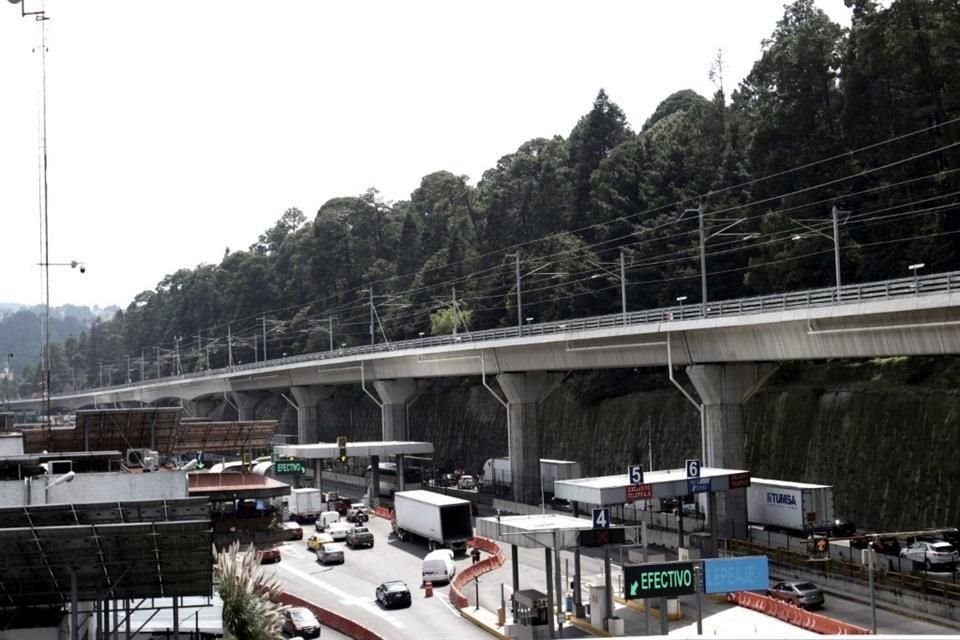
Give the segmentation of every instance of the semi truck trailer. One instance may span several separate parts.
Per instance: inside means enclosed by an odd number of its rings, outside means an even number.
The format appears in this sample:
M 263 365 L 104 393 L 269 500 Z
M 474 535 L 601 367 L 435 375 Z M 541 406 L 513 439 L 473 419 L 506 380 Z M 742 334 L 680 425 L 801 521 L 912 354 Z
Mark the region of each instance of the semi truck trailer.
M 546 459 L 540 459 L 540 474 L 544 495 L 552 497 L 554 493 L 554 483 L 559 480 L 567 480 L 581 477 L 580 463 L 573 461 Z M 482 487 L 492 490 L 499 495 L 504 495 L 508 493 L 512 484 L 512 477 L 509 457 L 487 459 L 483 466 L 483 474 L 480 483 Z
M 808 535 L 814 533 L 826 533 L 836 535 L 838 522 L 835 516 L 832 486 L 761 478 L 752 478 L 751 483 L 747 490 L 747 508 L 748 522 L 753 525 L 761 526 L 768 530 Z
M 425 490 L 395 492 L 394 499 L 394 517 L 392 525 L 394 532 L 401 541 L 414 537 L 425 540 L 430 551 L 440 547 L 448 547 L 456 553 L 465 553 L 468 541 L 473 537 L 473 527 L 471 513 L 471 505 L 469 501 Z

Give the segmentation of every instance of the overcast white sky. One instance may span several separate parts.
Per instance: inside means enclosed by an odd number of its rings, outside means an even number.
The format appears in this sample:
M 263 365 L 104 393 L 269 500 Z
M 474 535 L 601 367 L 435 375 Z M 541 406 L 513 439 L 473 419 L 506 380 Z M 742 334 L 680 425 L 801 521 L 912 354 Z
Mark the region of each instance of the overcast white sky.
M 780 0 L 486 1 L 328 2 L 300 0 L 47 0 L 47 57 L 50 254 L 52 262 L 86 261 L 85 276 L 66 268 L 51 269 L 51 302 L 126 306 L 138 292 L 151 288 L 175 269 L 220 261 L 226 247 L 244 250 L 290 206 L 300 207 L 311 220 L 325 200 L 378 187 L 386 200 L 406 199 L 426 173 L 444 169 L 478 180 L 483 171 L 531 137 L 567 134 L 603 86 L 637 129 L 663 98 L 682 88 L 712 94 L 708 71 L 718 48 L 725 52 L 727 93 L 745 76 L 783 12 Z M 39 40 L 39 26 L 16 5 L 0 4 L 0 230 L 0 302 L 41 302 L 38 196 L 39 55 L 31 50 Z M 816 0 L 837 23 L 850 25 L 843 0 Z M 40 9 L 42 0 L 26 0 L 28 10 Z

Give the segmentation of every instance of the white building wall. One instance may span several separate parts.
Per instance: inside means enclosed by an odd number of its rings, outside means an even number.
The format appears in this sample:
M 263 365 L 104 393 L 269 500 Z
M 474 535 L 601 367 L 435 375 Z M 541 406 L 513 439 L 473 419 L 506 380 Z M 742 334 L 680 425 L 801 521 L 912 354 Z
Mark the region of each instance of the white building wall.
M 183 498 L 188 497 L 186 472 L 174 471 L 147 473 L 123 473 L 115 472 L 93 473 L 77 473 L 73 481 L 62 483 L 45 490 L 46 485 L 56 477 L 38 476 L 29 481 L 0 481 L 0 506 L 4 507 L 51 503 L 86 503 Z M 30 484 L 29 499 L 27 488 Z

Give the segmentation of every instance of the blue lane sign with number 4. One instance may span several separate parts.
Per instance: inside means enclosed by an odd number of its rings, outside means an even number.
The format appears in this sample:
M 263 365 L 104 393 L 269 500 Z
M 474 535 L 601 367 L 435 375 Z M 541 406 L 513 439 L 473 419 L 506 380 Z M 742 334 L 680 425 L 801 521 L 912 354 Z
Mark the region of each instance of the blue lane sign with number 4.
M 686 459 L 686 474 L 687 478 L 700 478 L 701 463 L 700 459 Z
M 628 465 L 628 483 L 634 485 L 639 485 L 643 484 L 643 465 L 641 464 Z
M 610 527 L 610 512 L 609 508 L 595 508 L 592 512 L 592 516 L 593 528 L 598 529 L 606 529 Z

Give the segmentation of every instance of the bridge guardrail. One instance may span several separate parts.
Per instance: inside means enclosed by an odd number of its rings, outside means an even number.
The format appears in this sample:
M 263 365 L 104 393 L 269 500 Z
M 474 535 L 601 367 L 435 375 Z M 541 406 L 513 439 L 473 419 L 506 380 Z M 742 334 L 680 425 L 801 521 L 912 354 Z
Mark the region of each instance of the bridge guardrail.
M 868 571 L 865 565 L 844 560 L 811 560 L 809 555 L 780 548 L 775 549 L 742 540 L 726 539 L 726 549 L 738 555 L 767 555 L 771 560 L 782 564 L 799 566 L 838 576 L 868 579 Z M 886 570 L 876 567 L 874 573 L 875 584 L 878 589 L 909 591 L 926 595 L 938 596 L 955 602 L 960 601 L 960 586 L 954 582 Z
M 960 290 L 960 271 L 944 273 L 902 278 L 872 283 L 844 285 L 839 289 L 835 287 L 712 302 L 706 304 L 698 303 L 654 309 L 527 325 L 522 327 L 498 328 L 453 335 L 425 337 L 324 351 L 177 375 L 145 380 L 146 383 L 162 383 L 255 370 L 288 364 L 418 348 L 557 334 L 595 329 L 746 315 L 782 310 L 858 303 L 864 301 L 924 295 Z M 121 384 L 105 387 L 83 389 L 82 391 L 106 392 L 127 388 L 131 384 Z

